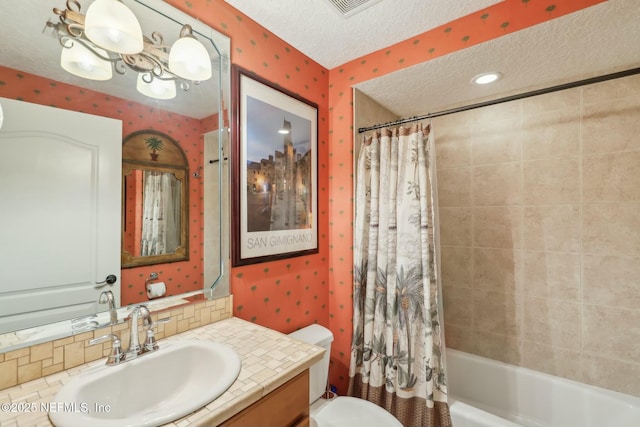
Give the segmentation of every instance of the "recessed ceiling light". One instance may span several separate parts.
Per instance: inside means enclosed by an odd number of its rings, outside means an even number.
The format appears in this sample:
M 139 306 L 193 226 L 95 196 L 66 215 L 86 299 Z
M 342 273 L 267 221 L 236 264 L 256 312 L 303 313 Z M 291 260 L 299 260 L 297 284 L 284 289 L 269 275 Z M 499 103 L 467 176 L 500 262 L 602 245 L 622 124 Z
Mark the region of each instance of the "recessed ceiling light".
M 482 85 L 491 83 L 496 81 L 502 77 L 502 74 L 498 72 L 490 72 L 488 73 L 483 73 L 476 76 L 472 79 L 472 83 Z

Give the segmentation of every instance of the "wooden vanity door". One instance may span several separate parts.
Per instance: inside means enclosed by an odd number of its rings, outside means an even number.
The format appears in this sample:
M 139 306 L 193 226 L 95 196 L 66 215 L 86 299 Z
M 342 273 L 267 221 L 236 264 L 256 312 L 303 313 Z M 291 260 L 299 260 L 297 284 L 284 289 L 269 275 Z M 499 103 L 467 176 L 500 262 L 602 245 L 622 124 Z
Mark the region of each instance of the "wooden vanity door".
M 309 378 L 308 369 L 300 374 L 220 425 L 226 427 L 309 427 Z

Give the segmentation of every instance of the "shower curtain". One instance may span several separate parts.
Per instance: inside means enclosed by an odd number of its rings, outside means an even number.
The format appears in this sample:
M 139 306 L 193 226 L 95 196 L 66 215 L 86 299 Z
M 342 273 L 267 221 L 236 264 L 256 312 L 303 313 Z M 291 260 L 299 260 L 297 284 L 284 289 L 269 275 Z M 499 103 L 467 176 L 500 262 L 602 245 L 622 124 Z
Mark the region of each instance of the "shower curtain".
M 441 315 L 438 284 L 437 207 L 433 137 L 428 126 L 415 124 L 409 128 L 384 129 L 366 140 L 359 155 L 357 167 L 354 263 L 354 314 L 349 389 L 348 394 L 374 402 L 396 416 L 404 426 L 450 427 L 451 423 L 447 399 Z
M 169 253 L 174 253 L 180 242 L 180 183 L 173 173 L 154 171 L 144 171 L 144 185 L 142 231 L 141 248 L 141 256 L 159 255 Z

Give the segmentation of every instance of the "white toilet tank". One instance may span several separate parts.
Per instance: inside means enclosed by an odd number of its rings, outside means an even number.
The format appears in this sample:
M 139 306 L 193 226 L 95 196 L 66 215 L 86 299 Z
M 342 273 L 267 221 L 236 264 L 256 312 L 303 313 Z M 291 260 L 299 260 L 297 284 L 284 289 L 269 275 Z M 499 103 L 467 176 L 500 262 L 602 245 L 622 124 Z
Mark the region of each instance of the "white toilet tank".
M 331 344 L 334 338 L 332 332 L 328 329 L 316 323 L 289 334 L 289 337 L 311 344 L 325 348 L 325 352 L 321 361 L 317 362 L 309 368 L 310 381 L 310 403 L 314 402 L 322 396 L 326 389 L 329 366 Z

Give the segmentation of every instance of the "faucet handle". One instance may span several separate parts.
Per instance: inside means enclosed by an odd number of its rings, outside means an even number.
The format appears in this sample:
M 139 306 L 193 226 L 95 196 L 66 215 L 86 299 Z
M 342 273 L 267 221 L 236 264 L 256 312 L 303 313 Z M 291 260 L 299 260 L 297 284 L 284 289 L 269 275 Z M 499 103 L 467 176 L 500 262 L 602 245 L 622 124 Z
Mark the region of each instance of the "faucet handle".
M 147 327 L 146 336 L 147 334 L 144 344 L 144 348 L 143 346 L 145 352 L 154 351 L 159 348 L 157 342 L 155 338 L 155 332 L 154 327 L 159 324 L 167 323 L 172 320 L 169 316 L 168 318 L 159 319 L 154 322 Z
M 115 365 L 120 363 L 120 361 L 124 360 L 125 355 L 122 351 L 121 345 L 121 341 L 117 335 L 113 334 L 108 334 L 92 339 L 88 341 L 88 345 L 93 345 L 105 342 L 111 340 L 112 342 L 112 347 L 111 352 L 107 358 L 106 365 Z

